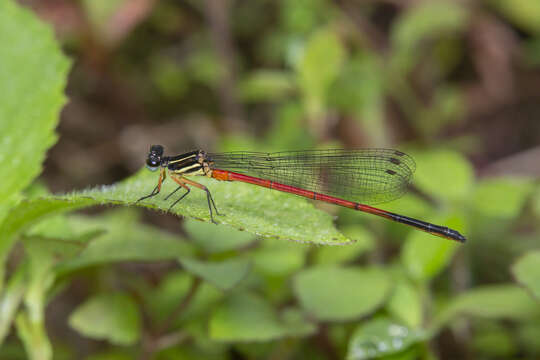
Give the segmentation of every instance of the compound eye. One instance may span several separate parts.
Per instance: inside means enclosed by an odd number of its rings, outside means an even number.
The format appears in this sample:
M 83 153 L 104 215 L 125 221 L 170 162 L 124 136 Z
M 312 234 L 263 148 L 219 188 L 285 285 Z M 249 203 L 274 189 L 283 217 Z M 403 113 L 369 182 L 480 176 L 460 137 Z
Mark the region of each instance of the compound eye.
M 147 159 L 146 163 L 146 167 L 151 171 L 156 171 L 159 167 L 159 162 L 154 159 Z

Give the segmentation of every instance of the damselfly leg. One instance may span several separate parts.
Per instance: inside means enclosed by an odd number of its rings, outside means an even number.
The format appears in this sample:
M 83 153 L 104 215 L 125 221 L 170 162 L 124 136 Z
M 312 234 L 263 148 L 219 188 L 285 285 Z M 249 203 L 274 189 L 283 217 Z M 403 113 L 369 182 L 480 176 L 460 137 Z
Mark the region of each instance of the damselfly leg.
M 190 192 L 190 188 L 186 185 L 191 185 L 196 187 L 206 192 L 209 211 L 210 213 L 211 220 L 214 224 L 218 223 L 214 220 L 212 207 L 212 205 L 217 215 L 221 216 L 224 214 L 220 214 L 216 206 L 212 196 L 210 192 L 207 187 L 201 184 L 185 178 L 171 174 L 171 178 L 182 187 L 188 191 L 179 198 L 179 199 L 174 202 L 169 209 L 169 210 L 181 200 Z M 177 188 L 173 193 L 176 192 Z M 173 194 L 171 193 L 169 196 Z
M 158 183 L 156 186 L 149 195 L 144 196 L 140 198 L 135 202 L 137 203 L 145 199 L 155 196 L 160 193 L 161 187 L 161 186 L 166 176 L 164 169 L 161 169 L 160 174 L 158 181 Z

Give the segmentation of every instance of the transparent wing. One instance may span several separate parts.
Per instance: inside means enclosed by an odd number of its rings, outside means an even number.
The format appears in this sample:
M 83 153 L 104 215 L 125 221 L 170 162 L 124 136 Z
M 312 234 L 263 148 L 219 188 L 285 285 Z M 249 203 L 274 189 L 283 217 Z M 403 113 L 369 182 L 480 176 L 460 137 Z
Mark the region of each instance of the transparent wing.
M 206 154 L 212 168 L 236 172 L 320 193 L 339 197 L 358 202 L 374 204 L 393 200 L 401 196 L 405 192 L 415 170 L 415 162 L 410 156 L 397 150 L 389 149 L 368 149 L 352 150 L 335 149 L 327 150 L 290 151 L 271 153 L 247 152 L 237 152 Z

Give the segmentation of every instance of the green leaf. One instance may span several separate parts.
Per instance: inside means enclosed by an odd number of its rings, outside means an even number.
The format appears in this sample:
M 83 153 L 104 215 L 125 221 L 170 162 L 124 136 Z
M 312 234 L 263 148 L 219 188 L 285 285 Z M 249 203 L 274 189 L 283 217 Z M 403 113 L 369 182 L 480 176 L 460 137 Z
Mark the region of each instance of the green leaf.
M 303 308 L 320 320 L 335 321 L 346 321 L 355 319 L 373 312 L 387 297 L 391 289 L 391 281 L 385 272 L 377 268 L 366 269 L 355 267 L 342 268 L 338 267 L 317 267 L 305 270 L 296 275 L 293 281 L 294 291 Z
M 527 198 L 533 189 L 531 182 L 526 179 L 512 178 L 491 178 L 478 183 L 474 193 L 473 204 L 476 210 L 486 215 L 499 218 L 509 218 L 516 217 L 521 210 Z
M 27 286 L 26 281 L 27 263 L 23 262 L 18 266 L 10 278 L 6 288 L 2 293 L 0 297 L 0 343 L 1 345 L 8 334 L 13 320 L 21 302 Z
M 213 340 L 238 342 L 243 341 L 267 341 L 292 336 L 306 336 L 315 332 L 316 327 L 302 318 L 298 312 L 294 310 L 285 311 L 278 316 L 275 311 L 264 299 L 256 295 L 248 293 L 237 293 L 227 298 L 225 302 L 218 307 L 211 317 L 209 327 L 210 336 Z
M 105 339 L 116 345 L 131 345 L 138 341 L 140 334 L 141 321 L 138 308 L 134 301 L 127 295 L 120 293 L 105 293 L 94 296 L 81 305 L 70 315 L 69 320 L 70 326 L 85 336 L 96 339 Z
M 365 138 L 369 139 L 370 143 L 374 145 L 387 143 L 386 126 L 384 120 L 384 71 L 380 59 L 372 53 L 366 52 L 346 62 L 341 73 L 335 82 L 334 82 L 328 95 L 329 101 L 332 106 L 355 118 L 361 125 Z
M 244 259 L 236 259 L 219 262 L 204 262 L 193 259 L 185 258 L 180 258 L 179 261 L 186 270 L 187 271 L 199 277 L 220 289 L 226 291 L 231 289 L 237 285 L 242 280 L 246 277 L 250 269 L 251 265 L 249 261 Z
M 411 277 L 418 281 L 423 282 L 430 280 L 441 272 L 450 262 L 454 253 L 460 246 L 458 243 L 423 232 L 419 231 L 412 231 L 409 235 L 401 253 L 401 260 Z M 456 229 L 460 229 L 463 227 L 461 219 L 456 217 L 440 217 L 433 223 L 438 223 Z
M 404 350 L 416 343 L 424 340 L 425 336 L 421 330 L 412 330 L 405 326 L 397 323 L 386 318 L 379 318 L 370 321 L 359 326 L 352 335 L 349 344 L 347 356 L 347 360 L 359 360 L 377 358 L 390 355 L 395 354 Z
M 520 258 L 512 267 L 512 271 L 517 280 L 523 285 L 538 299 L 540 299 L 540 251 L 532 251 Z
M 247 102 L 268 101 L 279 101 L 284 99 L 291 94 L 295 87 L 295 85 L 291 74 L 283 71 L 269 70 L 259 70 L 252 73 L 240 83 L 240 94 L 242 99 Z
M 540 3 L 535 0 L 514 0 L 510 1 L 500 0 L 489 0 L 489 3 L 493 5 L 500 12 L 502 16 L 507 18 L 516 25 L 527 31 L 536 33 L 540 33 Z
M 365 229 L 365 227 L 357 225 L 351 225 L 342 229 L 345 235 L 357 242 L 349 245 L 339 246 L 331 246 L 321 247 L 316 250 L 315 257 L 315 262 L 319 265 L 324 265 L 345 263 L 353 260 L 367 251 L 372 249 L 374 241 L 372 234 Z
M 80 199 L 77 201 L 72 201 L 53 199 L 40 199 L 24 200 L 12 209 L 0 227 L 0 262 L 4 262 L 11 248 L 14 244 L 17 236 L 23 229 L 28 228 L 43 219 L 70 210 L 74 210 L 82 207 L 91 205 L 93 203 L 88 199 Z M 1 263 L 0 269 L 0 289 L 3 279 L 3 275 L 4 267 Z
M 465 27 L 468 16 L 467 11 L 459 4 L 447 1 L 439 1 L 435 2 L 423 2 L 416 6 L 409 7 L 407 11 L 395 22 L 391 31 L 391 41 L 395 53 L 392 59 L 397 66 L 407 69 L 414 65 L 421 54 L 420 47 L 426 40 L 454 34 Z
M 251 233 L 237 230 L 229 226 L 216 226 L 212 223 L 208 223 L 195 220 L 186 219 L 183 224 L 186 231 L 190 237 L 190 240 L 203 248 L 205 252 L 212 253 L 217 253 L 237 249 L 246 246 L 254 241 L 256 237 Z
M 155 317 L 160 321 L 164 321 L 174 311 L 187 295 L 195 280 L 193 277 L 184 271 L 173 271 L 165 276 L 156 288 L 150 290 L 144 293 L 147 306 Z M 178 321 L 182 321 L 192 318 L 196 318 L 201 315 L 205 316 L 209 311 L 223 296 L 223 292 L 219 291 L 213 286 L 203 282 L 198 288 L 188 307 L 182 313 L 179 317 Z
M 48 360 L 52 359 L 52 346 L 47 336 L 47 335 L 43 321 L 35 322 L 27 311 L 22 311 L 17 315 L 16 322 L 17 333 L 24 345 L 28 358 L 34 360 Z
M 192 246 L 178 236 L 159 230 L 154 227 L 141 224 L 133 211 L 124 209 L 119 211 L 111 211 L 103 216 L 94 219 L 79 217 L 76 221 L 82 226 L 99 225 L 105 229 L 106 233 L 92 241 L 77 257 L 59 264 L 56 268 L 56 272 L 62 274 L 85 267 L 114 262 L 127 261 L 152 261 L 174 259 L 184 256 L 190 256 L 194 254 L 194 250 Z
M 540 344 L 537 339 L 540 339 L 540 322 L 524 324 L 519 327 L 518 332 L 518 336 L 521 344 L 527 353 L 538 354 L 540 353 Z
M 340 244 L 351 242 L 334 228 L 331 215 L 318 210 L 305 200 L 293 195 L 248 184 L 213 180 L 203 177 L 196 177 L 196 181 L 207 186 L 212 193 L 218 209 L 226 215 L 216 217 L 216 222 L 265 237 L 272 237 L 310 243 L 325 244 Z M 140 173 L 116 185 L 101 187 L 58 197 L 57 199 L 81 206 L 113 204 L 133 205 L 142 196 L 151 192 L 157 182 L 157 174 L 142 170 Z M 189 195 L 172 209 L 173 214 L 210 221 L 206 193 L 194 188 Z M 170 180 L 165 182 L 159 195 L 135 204 L 165 212 L 175 200 L 164 201 L 165 196 L 177 188 L 177 184 Z
M 532 202 L 532 206 L 535 213 L 537 217 L 540 217 L 540 187 L 538 187 L 534 193 Z
M 419 292 L 409 281 L 402 279 L 396 286 L 389 301 L 386 306 L 388 312 L 401 321 L 410 328 L 415 329 L 420 327 L 422 323 L 422 317 L 423 307 Z
M 4 207 L 17 199 L 21 190 L 27 187 L 36 176 L 40 173 L 46 150 L 57 140 L 54 130 L 58 121 L 58 114 L 66 99 L 63 93 L 70 62 L 63 56 L 59 47 L 54 38 L 54 34 L 50 26 L 40 21 L 29 11 L 19 6 L 12 0 L 0 1 L 0 40 L 2 47 L 0 58 L 0 122 L 0 172 L 2 176 L 2 186 L 0 186 L 0 207 Z M 5 215 L 4 209 L 0 213 L 0 215 Z
M 456 152 L 447 150 L 439 150 L 435 151 L 420 153 L 415 155 L 415 159 L 417 163 L 417 171 L 415 175 L 414 184 L 429 194 L 437 198 L 448 200 L 463 200 L 468 196 L 472 187 L 474 179 L 473 170 L 471 164 L 460 154 Z
M 131 360 L 133 359 L 133 355 L 132 353 L 127 351 L 123 351 L 119 349 L 111 349 L 100 353 L 95 353 L 85 358 L 85 360 Z
M 517 345 L 514 341 L 513 331 L 507 326 L 500 325 L 497 323 L 489 323 L 480 323 L 480 325 L 475 324 L 475 333 L 471 340 L 470 346 L 475 352 L 477 354 L 481 354 L 486 358 L 491 358 L 508 359 L 513 358 L 517 351 Z
M 540 308 L 535 300 L 523 289 L 514 285 L 494 285 L 488 286 L 478 287 L 453 299 L 442 312 L 437 315 L 433 323 L 432 331 L 435 332 L 455 318 L 460 315 L 465 315 L 493 319 L 504 319 L 523 320 L 540 319 Z
M 317 117 L 323 114 L 326 103 L 327 92 L 331 84 L 337 77 L 341 69 L 345 56 L 345 51 L 338 36 L 330 29 L 316 31 L 310 38 L 305 46 L 303 55 L 300 61 L 297 65 L 298 79 L 298 83 L 304 95 L 308 114 L 312 117 Z
M 64 257 L 76 254 L 81 248 L 79 244 L 75 244 L 62 241 L 52 241 L 38 237 L 25 238 L 24 245 L 29 260 L 28 273 L 28 280 L 27 290 L 24 296 L 24 300 L 30 319 L 30 327 L 37 323 L 37 326 L 43 326 L 44 320 L 44 314 L 47 298 L 47 293 L 52 286 L 54 282 L 56 274 L 52 271 L 54 265 Z
M 251 252 L 251 258 L 253 261 L 255 268 L 265 274 L 272 276 L 285 276 L 301 269 L 305 262 L 306 252 L 308 248 L 302 244 L 293 243 L 277 242 L 270 239 L 262 241 L 261 245 Z

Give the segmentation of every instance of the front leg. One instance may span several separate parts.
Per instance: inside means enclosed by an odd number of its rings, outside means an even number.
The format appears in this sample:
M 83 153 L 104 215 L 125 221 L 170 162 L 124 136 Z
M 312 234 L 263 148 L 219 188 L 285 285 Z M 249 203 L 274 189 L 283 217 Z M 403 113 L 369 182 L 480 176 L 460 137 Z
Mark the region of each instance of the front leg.
M 142 200 L 152 197 L 158 194 L 159 194 L 163 182 L 166 178 L 165 168 L 164 170 L 163 166 L 160 171 L 159 180 L 158 178 L 158 183 L 156 186 L 149 195 L 144 196 L 138 199 L 136 202 L 137 203 Z

